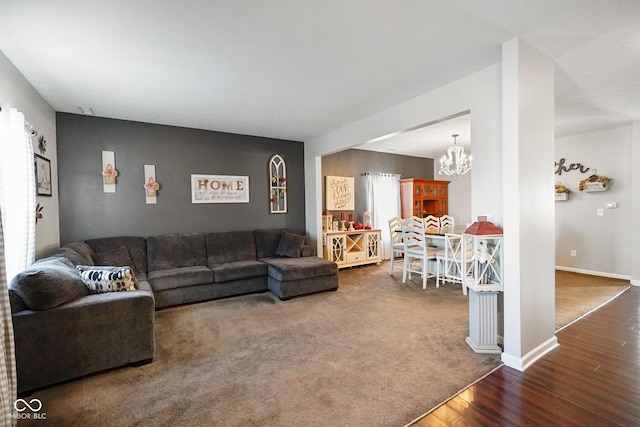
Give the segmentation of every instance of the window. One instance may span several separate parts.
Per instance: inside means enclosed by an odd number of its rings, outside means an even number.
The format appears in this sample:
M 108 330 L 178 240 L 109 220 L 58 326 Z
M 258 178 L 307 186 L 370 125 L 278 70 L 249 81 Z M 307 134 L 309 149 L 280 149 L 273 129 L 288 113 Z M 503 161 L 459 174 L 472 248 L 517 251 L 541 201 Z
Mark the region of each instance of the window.
M 5 106 L 1 106 L 0 115 L 0 211 L 2 216 L 4 236 L 5 260 L 7 279 L 9 283 L 14 276 L 29 265 L 35 259 L 35 222 L 36 196 L 33 149 L 31 138 L 31 131 L 25 130 L 25 123 L 24 115 L 15 109 Z

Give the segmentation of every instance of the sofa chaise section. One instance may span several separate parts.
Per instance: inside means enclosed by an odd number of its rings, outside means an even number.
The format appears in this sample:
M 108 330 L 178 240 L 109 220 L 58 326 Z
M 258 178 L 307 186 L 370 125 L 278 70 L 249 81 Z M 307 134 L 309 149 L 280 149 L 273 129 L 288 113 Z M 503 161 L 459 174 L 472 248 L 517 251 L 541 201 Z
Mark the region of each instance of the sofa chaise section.
M 270 291 L 281 299 L 286 300 L 294 297 L 318 292 L 336 290 L 338 289 L 338 269 L 335 263 L 313 255 L 314 253 L 311 247 L 306 244 L 306 237 L 293 230 L 266 229 L 268 230 L 255 230 L 257 253 L 259 260 L 267 265 L 267 286 Z

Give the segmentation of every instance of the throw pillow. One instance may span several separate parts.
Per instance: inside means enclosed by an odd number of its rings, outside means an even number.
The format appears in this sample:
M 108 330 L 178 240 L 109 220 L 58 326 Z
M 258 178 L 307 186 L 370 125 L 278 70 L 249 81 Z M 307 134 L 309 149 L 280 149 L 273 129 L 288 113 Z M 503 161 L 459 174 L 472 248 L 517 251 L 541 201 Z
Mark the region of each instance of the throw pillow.
M 121 267 L 126 266 L 130 266 L 135 274 L 138 273 L 134 267 L 134 263 L 126 246 L 122 246 L 103 252 L 95 253 L 92 255 L 95 266 L 116 266 Z
M 77 272 L 67 260 L 55 259 L 44 259 L 34 264 L 14 277 L 11 282 L 10 287 L 14 294 L 18 296 L 29 309 L 36 311 L 51 309 L 72 300 L 88 294 L 86 287 Z
M 82 280 L 91 294 L 121 291 L 128 291 L 138 289 L 138 283 L 133 272 L 131 267 L 127 266 L 122 267 L 102 266 L 79 266 L 75 266 Z
M 280 241 L 278 247 L 275 252 L 275 255 L 279 256 L 284 257 L 296 258 L 301 256 L 302 248 L 305 242 L 305 237 L 303 236 L 287 232 L 283 232 L 281 236 Z

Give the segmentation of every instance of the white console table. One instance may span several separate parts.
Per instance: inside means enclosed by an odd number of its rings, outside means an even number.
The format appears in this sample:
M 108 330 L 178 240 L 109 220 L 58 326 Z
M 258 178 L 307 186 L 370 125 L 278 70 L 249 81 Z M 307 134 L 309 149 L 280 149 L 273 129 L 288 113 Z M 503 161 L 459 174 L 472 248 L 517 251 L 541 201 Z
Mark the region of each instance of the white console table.
M 331 231 L 323 233 L 323 241 L 324 247 L 323 254 L 325 259 L 335 262 L 340 268 L 375 263 L 380 265 L 381 259 L 381 230 L 355 230 L 353 231 Z

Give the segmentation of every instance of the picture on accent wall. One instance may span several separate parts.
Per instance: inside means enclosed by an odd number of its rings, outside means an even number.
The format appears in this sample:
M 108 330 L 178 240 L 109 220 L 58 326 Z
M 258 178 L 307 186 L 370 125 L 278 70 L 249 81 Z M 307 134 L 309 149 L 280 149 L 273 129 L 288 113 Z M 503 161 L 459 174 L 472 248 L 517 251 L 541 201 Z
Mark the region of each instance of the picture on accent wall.
M 51 173 L 51 169 L 50 160 L 44 157 L 34 153 L 35 161 L 36 184 L 37 192 L 37 196 L 52 196 Z
M 355 210 L 355 196 L 354 177 L 325 176 L 325 210 Z
M 249 176 L 215 175 L 191 174 L 192 203 L 249 203 Z

